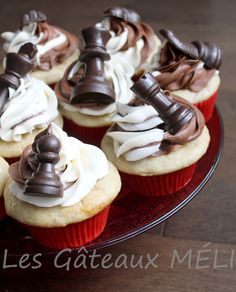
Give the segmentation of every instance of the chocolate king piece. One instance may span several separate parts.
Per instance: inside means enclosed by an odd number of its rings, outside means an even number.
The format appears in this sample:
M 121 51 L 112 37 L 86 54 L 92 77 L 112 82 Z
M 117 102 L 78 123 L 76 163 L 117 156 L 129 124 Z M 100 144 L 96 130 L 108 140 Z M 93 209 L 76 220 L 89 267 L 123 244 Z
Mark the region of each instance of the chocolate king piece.
M 104 77 L 104 61 L 110 60 L 110 55 L 106 52 L 105 45 L 110 37 L 109 31 L 99 29 L 94 26 L 92 26 L 82 30 L 82 36 L 85 44 L 85 48 L 81 53 L 79 57 L 79 61 L 85 64 L 85 69 L 82 78 L 80 78 L 73 91 L 70 100 L 71 104 L 89 104 L 93 103 L 100 104 L 110 104 L 114 102 L 114 91 Z
M 140 77 L 140 78 L 130 89 L 142 100 L 147 103 L 150 103 L 156 110 L 159 114 L 160 118 L 164 121 L 164 126 L 166 131 L 173 135 L 177 133 L 181 129 L 187 125 L 194 116 L 195 114 L 193 110 L 174 101 L 168 96 L 161 91 L 160 86 L 153 75 L 151 73 L 147 73 Z
M 1 113 L 6 102 L 9 97 L 9 87 L 17 90 L 20 85 L 20 79 L 26 76 L 26 74 L 30 72 L 34 66 L 34 62 L 33 60 L 37 52 L 36 46 L 31 43 L 26 43 L 19 49 L 18 53 L 8 53 L 6 57 L 6 67 L 4 73 L 0 75 L 0 113 Z
M 24 195 L 36 196 L 43 197 L 63 197 L 63 186 L 61 182 L 60 177 L 56 174 L 55 169 L 56 163 L 60 160 L 59 153 L 61 148 L 61 144 L 57 137 L 53 135 L 49 124 L 49 128 L 40 135 L 37 136 L 33 145 L 32 149 L 35 155 L 33 161 L 35 166 L 37 163 L 37 167 L 30 178 L 26 180 L 24 190 Z

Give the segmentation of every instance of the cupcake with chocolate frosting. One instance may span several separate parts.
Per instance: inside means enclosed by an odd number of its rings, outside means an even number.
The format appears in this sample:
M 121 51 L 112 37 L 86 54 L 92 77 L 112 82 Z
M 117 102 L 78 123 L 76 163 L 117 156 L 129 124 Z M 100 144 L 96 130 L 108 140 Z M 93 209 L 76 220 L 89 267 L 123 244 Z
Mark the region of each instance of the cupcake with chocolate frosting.
M 78 48 L 79 44 L 78 40 L 76 36 L 62 29 L 52 25 L 47 22 L 47 18 L 45 14 L 39 11 L 31 10 L 25 14 L 22 19 L 20 29 L 14 32 L 5 32 L 1 34 L 4 41 L 3 50 L 7 53 L 12 52 L 16 53 L 23 44 L 30 42 L 36 45 L 38 51 L 35 60 L 36 65 L 32 73 L 32 76 L 42 80 L 48 84 L 53 84 L 62 78 L 65 70 L 72 62 L 78 58 L 79 52 Z
M 7 180 L 9 176 L 8 173 L 8 164 L 1 156 L 0 158 L 0 220 L 2 220 L 6 214 L 5 209 L 3 195 L 4 188 Z
M 185 186 L 192 178 L 197 162 L 206 152 L 209 144 L 210 138 L 208 130 L 204 123 L 204 118 L 199 110 L 190 103 L 181 98 L 162 91 L 156 81 L 153 75 L 147 73 L 135 83 L 132 89 L 138 96 L 134 102 L 128 105 L 118 105 L 118 112 L 113 119 L 115 123 L 107 132 L 102 141 L 101 146 L 109 160 L 113 162 L 120 172 L 124 184 L 129 186 L 133 190 L 139 194 L 151 196 L 168 194 L 173 193 Z
M 149 70 L 152 68 L 155 63 L 156 59 L 161 43 L 159 39 L 153 30 L 149 25 L 142 21 L 140 15 L 135 11 L 131 9 L 125 8 L 119 6 L 104 10 L 104 17 L 102 21 L 97 24 L 97 26 L 104 29 L 109 30 L 111 36 L 109 40 L 106 45 L 107 52 L 111 55 L 115 55 L 118 57 L 123 58 L 127 61 L 134 66 L 135 70 L 142 68 Z
M 82 30 L 82 35 L 84 40 L 85 46 L 81 52 L 79 60 L 71 64 L 66 71 L 62 79 L 55 85 L 55 91 L 59 101 L 62 114 L 64 118 L 64 126 L 66 130 L 83 141 L 89 143 L 99 145 L 105 132 L 112 123 L 111 118 L 116 110 L 116 102 L 127 103 L 131 101 L 134 95 L 130 88 L 133 84 L 132 77 L 135 71 L 134 67 L 124 59 L 118 57 L 114 55 L 110 56 L 105 49 L 105 44 L 110 36 L 108 31 L 102 30 L 94 26 Z
M 110 205 L 119 192 L 121 185 L 120 178 L 118 172 L 112 163 L 108 162 L 105 155 L 100 149 L 93 145 L 85 144 L 73 137 L 69 137 L 62 129 L 52 123 L 49 127 L 37 136 L 33 144 L 25 148 L 19 161 L 11 165 L 9 170 L 10 178 L 6 186 L 4 194 L 5 204 L 7 214 L 23 224 L 32 234 L 35 239 L 45 246 L 56 249 L 61 249 L 69 247 L 79 247 L 91 241 L 100 235 L 106 224 Z
M 166 39 L 160 51 L 159 65 L 156 72 L 153 72 L 162 89 L 168 90 L 173 94 L 181 97 L 196 105 L 202 112 L 207 122 L 212 115 L 220 83 L 219 70 L 221 63 L 221 51 L 214 43 L 195 41 L 189 44 L 184 43 L 177 38 L 170 30 L 161 30 L 160 32 Z
M 4 73 L 0 75 L 0 156 L 5 157 L 10 163 L 16 159 L 21 155 L 22 151 L 27 145 L 32 143 L 37 134 L 48 126 L 50 122 L 55 121 L 60 125 L 62 125 L 62 119 L 58 110 L 58 104 L 56 96 L 54 92 L 46 83 L 31 76 L 29 74 L 34 65 L 34 58 L 37 51 L 36 47 L 31 43 L 27 43 L 20 48 L 18 53 L 8 53 L 6 57 L 6 68 Z

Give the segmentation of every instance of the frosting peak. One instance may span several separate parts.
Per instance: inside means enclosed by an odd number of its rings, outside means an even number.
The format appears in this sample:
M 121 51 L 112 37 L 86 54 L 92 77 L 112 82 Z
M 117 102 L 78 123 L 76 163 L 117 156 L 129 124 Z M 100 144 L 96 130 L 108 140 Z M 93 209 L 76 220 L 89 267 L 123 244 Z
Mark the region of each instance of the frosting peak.
M 141 21 L 139 14 L 133 10 L 120 7 L 115 7 L 105 11 L 104 14 L 105 18 L 97 25 L 104 29 L 110 30 L 111 37 L 107 43 L 106 47 L 109 54 L 115 54 L 120 57 L 124 58 L 133 65 L 136 69 L 145 64 L 149 62 L 154 56 L 157 52 L 159 42 L 156 37 L 154 32 L 149 25 Z
M 30 133 L 37 128 L 43 128 L 45 127 L 58 116 L 57 104 L 58 106 L 56 95 L 52 89 L 42 81 L 26 75 L 26 77 L 20 79 L 20 85 L 18 89 L 9 88 L 9 97 L 3 108 L 0 118 L 0 138 L 6 142 L 17 141 L 21 141 L 23 134 Z

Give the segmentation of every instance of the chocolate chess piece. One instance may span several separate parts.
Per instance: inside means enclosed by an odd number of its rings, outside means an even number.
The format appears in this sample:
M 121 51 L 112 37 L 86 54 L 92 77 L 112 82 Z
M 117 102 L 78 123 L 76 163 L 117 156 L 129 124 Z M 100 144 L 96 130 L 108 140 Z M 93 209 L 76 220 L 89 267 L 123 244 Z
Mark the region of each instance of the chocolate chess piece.
M 6 68 L 4 73 L 0 75 L 0 114 L 9 96 L 9 92 L 8 88 L 10 87 L 16 90 L 20 85 L 20 79 L 24 77 L 28 72 L 30 72 L 34 65 L 33 59 L 37 52 L 36 46 L 31 43 L 26 43 L 19 49 L 18 53 L 8 53 L 6 57 Z
M 25 26 L 30 24 L 32 23 L 43 22 L 47 21 L 47 18 L 45 14 L 37 10 L 30 10 L 30 11 L 24 14 L 22 19 L 21 22 L 21 29 Z
M 112 8 L 106 9 L 103 13 L 104 17 L 115 17 L 123 20 L 126 22 L 132 23 L 136 23 L 140 22 L 141 18 L 139 14 L 135 11 L 134 10 L 122 7 L 117 6 Z
M 37 147 L 38 141 L 42 136 L 47 135 L 51 135 L 52 133 L 52 128 L 50 123 L 49 126 L 44 130 L 35 136 L 34 141 L 31 148 L 32 148 L 32 151 L 29 153 L 28 158 L 28 163 L 31 168 L 31 169 L 36 170 L 38 166 L 37 155 L 38 151 Z
M 198 59 L 204 62 L 205 66 L 210 68 L 211 69 L 219 69 L 219 68 L 221 64 L 222 54 L 220 48 L 218 47 L 213 43 L 197 41 L 194 41 L 189 44 L 181 41 L 174 35 L 172 31 L 164 29 L 162 29 L 158 32 L 160 32 L 172 46 L 182 52 L 186 55 L 194 59 Z
M 194 112 L 189 108 L 178 103 L 174 101 L 161 91 L 160 87 L 155 78 L 151 73 L 145 73 L 130 89 L 141 99 L 146 102 L 149 102 L 156 110 L 159 114 L 160 118 L 164 121 L 164 127 L 169 133 L 173 135 L 177 133 L 181 129 L 194 117 Z
M 94 26 L 90 27 L 82 30 L 82 34 L 85 44 L 85 48 L 80 55 L 79 60 L 80 62 L 85 63 L 85 71 L 83 77 L 79 81 L 75 87 L 72 93 L 71 100 L 70 99 L 71 104 L 84 104 L 93 103 L 106 104 L 110 104 L 114 102 L 114 93 L 108 82 L 104 79 L 104 61 L 110 59 L 110 55 L 106 52 L 105 45 L 110 37 L 109 32 L 104 30 L 99 29 Z
M 32 174 L 31 178 L 26 181 L 24 189 L 24 195 L 36 196 L 59 197 L 63 197 L 63 186 L 58 175 L 55 172 L 55 166 L 59 159 L 59 152 L 61 148 L 60 142 L 56 136 L 52 134 L 45 134 L 38 139 L 37 144 L 37 153 L 36 157 L 38 164 L 37 170 Z

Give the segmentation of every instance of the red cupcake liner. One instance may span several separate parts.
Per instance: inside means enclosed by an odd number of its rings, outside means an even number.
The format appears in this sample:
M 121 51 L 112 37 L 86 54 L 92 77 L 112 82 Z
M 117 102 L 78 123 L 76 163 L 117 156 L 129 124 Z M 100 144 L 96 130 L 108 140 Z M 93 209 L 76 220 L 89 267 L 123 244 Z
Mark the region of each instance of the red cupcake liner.
M 144 196 L 163 196 L 174 193 L 187 185 L 191 180 L 193 176 L 197 163 L 195 163 L 190 166 L 186 168 L 170 173 L 161 175 L 147 176 L 132 175 L 124 173 L 119 173 L 121 174 L 122 182 L 126 187 L 131 189 L 131 191 Z
M 89 127 L 79 126 L 69 119 L 63 116 L 64 122 L 64 130 L 66 131 L 73 136 L 80 139 L 82 142 L 95 145 L 99 147 L 100 147 L 101 141 L 106 132 L 109 127 L 108 126 L 100 127 Z
M 0 198 L 0 220 L 1 220 L 7 215 L 5 209 L 4 199 L 2 195 Z
M 26 225 L 25 226 L 30 232 L 35 239 L 41 244 L 47 247 L 54 249 L 74 248 L 82 246 L 98 237 L 104 229 L 107 221 L 109 210 L 109 206 L 101 212 L 91 218 L 81 222 L 68 225 L 64 227 L 49 228 L 45 228 Z
M 20 156 L 18 157 L 17 157 L 4 158 L 8 163 L 10 165 L 20 160 Z
M 54 90 L 56 83 L 51 83 L 53 84 L 49 84 L 50 87 Z
M 208 122 L 212 116 L 214 109 L 214 105 L 215 107 L 216 100 L 218 93 L 218 89 L 217 89 L 214 94 L 210 96 L 207 100 L 194 104 L 203 114 L 206 122 Z

